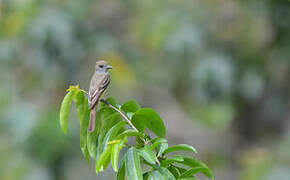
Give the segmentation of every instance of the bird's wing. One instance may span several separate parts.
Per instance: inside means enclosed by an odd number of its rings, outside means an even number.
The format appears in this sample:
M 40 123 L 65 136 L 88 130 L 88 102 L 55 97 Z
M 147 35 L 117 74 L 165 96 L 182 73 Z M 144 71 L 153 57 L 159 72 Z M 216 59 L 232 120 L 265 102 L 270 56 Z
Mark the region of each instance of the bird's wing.
M 103 77 L 100 77 L 96 79 L 92 79 L 90 86 L 89 95 L 89 99 L 88 97 L 89 103 L 89 108 L 91 109 L 95 106 L 98 101 L 100 97 L 107 87 L 109 85 L 110 81 L 110 75 L 108 74 L 104 74 Z

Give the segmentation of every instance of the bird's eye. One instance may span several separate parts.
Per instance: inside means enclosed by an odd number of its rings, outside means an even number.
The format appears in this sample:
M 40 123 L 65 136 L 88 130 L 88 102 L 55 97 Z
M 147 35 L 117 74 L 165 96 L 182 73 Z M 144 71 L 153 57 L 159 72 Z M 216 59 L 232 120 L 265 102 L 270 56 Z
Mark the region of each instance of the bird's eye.
M 103 68 L 103 65 L 98 66 L 101 68 Z

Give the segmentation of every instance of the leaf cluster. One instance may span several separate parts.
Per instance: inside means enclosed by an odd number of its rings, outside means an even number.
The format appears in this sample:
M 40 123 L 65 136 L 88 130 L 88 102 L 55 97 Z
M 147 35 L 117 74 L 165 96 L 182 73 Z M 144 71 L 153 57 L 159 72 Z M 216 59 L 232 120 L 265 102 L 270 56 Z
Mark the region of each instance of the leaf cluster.
M 60 110 L 60 125 L 64 133 L 67 134 L 67 124 L 69 111 L 71 103 L 75 101 L 77 116 L 80 123 L 80 147 L 85 159 L 89 161 L 90 157 L 95 163 L 95 168 L 97 175 L 108 167 L 110 163 L 113 169 L 117 174 L 117 179 L 120 180 L 126 179 L 130 180 L 149 179 L 173 179 L 196 179 L 195 174 L 202 173 L 210 179 L 214 179 L 212 172 L 205 164 L 193 158 L 180 155 L 169 155 L 170 153 L 178 151 L 188 151 L 197 153 L 193 147 L 185 144 L 175 145 L 169 147 L 166 139 L 164 138 L 166 134 L 166 129 L 163 121 L 156 111 L 150 108 L 141 108 L 139 104 L 133 100 L 128 101 L 122 104 L 118 104 L 113 98 L 109 98 L 100 103 L 97 113 L 95 131 L 91 133 L 87 132 L 90 111 L 88 107 L 88 101 L 83 90 L 76 86 L 71 86 L 63 99 Z M 135 137 L 135 144 L 128 144 L 128 138 Z M 156 137 L 152 138 L 146 133 L 150 130 Z

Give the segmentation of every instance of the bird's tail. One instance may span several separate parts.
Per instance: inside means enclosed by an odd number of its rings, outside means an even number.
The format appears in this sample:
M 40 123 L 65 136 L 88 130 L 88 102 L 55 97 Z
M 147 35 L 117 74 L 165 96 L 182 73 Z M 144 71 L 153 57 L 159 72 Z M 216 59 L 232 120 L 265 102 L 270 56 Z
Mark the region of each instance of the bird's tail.
M 90 133 L 94 131 L 95 127 L 95 123 L 96 113 L 96 105 L 95 107 L 91 109 L 90 113 L 90 117 L 88 129 L 88 133 L 89 131 Z

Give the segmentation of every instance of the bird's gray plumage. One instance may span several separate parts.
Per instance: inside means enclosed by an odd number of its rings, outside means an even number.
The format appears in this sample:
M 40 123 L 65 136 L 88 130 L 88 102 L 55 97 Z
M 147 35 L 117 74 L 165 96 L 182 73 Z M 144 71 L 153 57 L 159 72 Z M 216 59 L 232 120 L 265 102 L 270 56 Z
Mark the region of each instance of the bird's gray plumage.
M 90 119 L 88 129 L 89 133 L 90 132 L 94 131 L 95 126 L 95 122 L 96 112 L 97 106 L 100 99 L 100 98 L 106 89 L 110 82 L 110 75 L 108 71 L 108 69 L 109 69 L 113 68 L 106 63 L 108 62 L 102 61 L 97 61 L 96 64 L 95 72 L 91 79 L 89 91 L 88 102 L 90 110 L 91 110 L 90 115 Z

